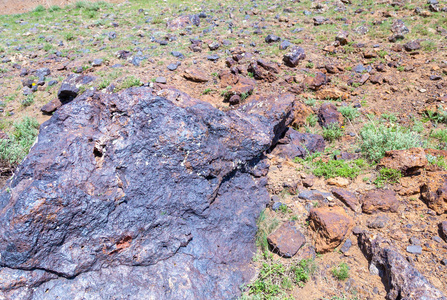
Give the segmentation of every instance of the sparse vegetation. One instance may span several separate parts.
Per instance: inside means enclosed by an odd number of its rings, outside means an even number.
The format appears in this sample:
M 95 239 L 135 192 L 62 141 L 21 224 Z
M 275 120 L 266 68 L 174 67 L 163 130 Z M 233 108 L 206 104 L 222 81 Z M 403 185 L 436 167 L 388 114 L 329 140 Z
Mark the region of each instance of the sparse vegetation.
M 401 171 L 399 170 L 394 169 L 390 168 L 382 168 L 379 170 L 379 174 L 377 177 L 374 182 L 378 188 L 382 188 L 385 184 L 391 184 L 398 183 L 402 175 Z
M 331 270 L 332 275 L 338 280 L 341 281 L 343 281 L 349 278 L 349 266 L 345 263 L 343 262 L 338 265 Z
M 326 140 L 331 142 L 338 139 L 342 137 L 344 133 L 343 128 L 338 125 L 333 123 L 326 127 L 323 127 L 323 138 Z

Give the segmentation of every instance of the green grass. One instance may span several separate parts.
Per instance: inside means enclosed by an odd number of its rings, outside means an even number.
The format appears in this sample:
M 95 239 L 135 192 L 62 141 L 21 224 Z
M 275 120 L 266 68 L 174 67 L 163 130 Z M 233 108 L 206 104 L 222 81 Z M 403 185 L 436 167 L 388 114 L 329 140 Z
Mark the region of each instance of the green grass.
M 137 78 L 133 76 L 128 76 L 130 77 L 126 77 L 121 83 L 120 86 L 115 88 L 115 92 L 132 87 L 137 87 L 142 85 L 142 82 Z
M 14 123 L 12 132 L 8 135 L 9 139 L 0 140 L 0 159 L 12 165 L 18 164 L 28 153 L 35 140 L 38 133 L 39 124 L 36 119 L 27 117 L 26 117 L 19 121 Z
M 313 169 L 312 172 L 315 176 L 322 176 L 326 178 L 326 179 L 336 177 L 355 178 L 359 175 L 363 168 L 367 167 L 367 163 L 362 159 L 358 159 L 350 161 L 340 160 L 330 160 L 326 162 L 322 160 L 317 160 L 311 164 Z
M 343 281 L 349 278 L 349 267 L 345 262 L 341 263 L 337 266 L 332 269 L 331 272 L 334 277 L 335 278 L 340 281 Z
M 360 114 L 356 108 L 349 106 L 341 106 L 343 107 L 339 107 L 338 110 L 345 118 L 351 121 L 353 121 L 359 117 L 360 117 Z
M 383 168 L 379 170 L 379 176 L 375 179 L 374 183 L 378 188 L 382 188 L 385 184 L 392 184 L 399 183 L 400 178 L 402 177 L 402 174 L 400 170 L 398 170 L 390 168 Z
M 269 234 L 273 232 L 273 231 L 279 225 L 279 221 L 276 217 L 272 217 L 265 213 L 263 210 L 258 218 L 257 223 L 258 230 L 256 236 L 256 245 L 260 248 L 262 252 L 266 252 L 269 248 L 267 238 Z
M 344 135 L 343 129 L 338 126 L 340 125 L 336 124 L 331 124 L 327 127 L 323 127 L 323 138 L 328 141 L 331 142 L 340 138 Z
M 399 125 L 395 125 L 387 127 L 383 124 L 376 124 L 376 122 L 369 122 L 363 126 L 360 132 L 361 140 L 361 150 L 365 156 L 373 161 L 378 161 L 384 156 L 386 151 L 393 150 L 409 149 L 410 148 L 423 146 L 423 142 L 422 138 L 419 134 Z

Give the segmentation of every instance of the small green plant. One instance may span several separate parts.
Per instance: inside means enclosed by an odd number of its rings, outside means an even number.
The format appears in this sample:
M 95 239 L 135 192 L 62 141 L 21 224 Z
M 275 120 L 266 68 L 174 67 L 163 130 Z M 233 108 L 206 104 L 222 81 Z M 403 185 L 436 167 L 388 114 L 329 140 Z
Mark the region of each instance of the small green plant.
M 447 160 L 445 157 L 439 156 L 435 156 L 428 154 L 427 156 L 426 154 L 427 159 L 430 164 L 435 165 L 445 170 L 447 170 Z
M 304 101 L 304 102 L 306 105 L 313 106 L 316 104 L 316 99 L 314 98 L 309 98 Z
M 13 124 L 13 129 L 12 133 L 8 135 L 10 139 L 4 139 L 0 140 L 0 159 L 12 165 L 14 165 L 18 163 L 27 155 L 29 150 L 33 144 L 38 133 L 39 124 L 36 119 L 27 117 L 25 117 L 20 121 Z
M 32 11 L 34 12 L 38 12 L 36 13 L 43 12 L 46 10 L 44 6 L 43 5 L 39 5 Z
M 247 73 L 248 77 L 253 78 L 254 78 L 254 73 L 250 72 Z
M 379 172 L 379 176 L 375 179 L 374 183 L 378 188 L 382 188 L 385 184 L 391 184 L 398 183 L 402 175 L 401 171 L 399 170 L 394 169 L 390 168 L 381 168 Z
M 55 5 L 51 6 L 48 10 L 49 12 L 53 12 L 60 11 L 61 9 L 59 6 Z
M 396 115 L 392 113 L 388 114 L 385 113 L 381 115 L 381 118 L 390 122 L 397 122 L 398 119 Z
M 26 97 L 26 98 L 21 101 L 21 105 L 24 107 L 27 107 L 33 104 L 34 102 L 34 96 L 35 95 L 31 94 Z
M 206 95 L 212 92 L 213 90 L 211 88 L 207 88 L 201 93 L 204 95 Z
M 279 220 L 275 217 L 273 217 L 269 215 L 264 211 L 262 211 L 258 218 L 257 223 L 258 230 L 256 236 L 256 245 L 260 248 L 262 252 L 264 252 L 268 251 L 268 246 L 267 237 L 279 224 Z
M 74 34 L 71 32 L 66 32 L 64 36 L 65 40 L 69 41 L 74 40 Z
M 133 76 L 128 76 L 130 77 L 126 77 L 121 83 L 119 87 L 115 88 L 115 92 L 132 87 L 137 87 L 142 85 L 140 79 Z
M 323 127 L 323 138 L 328 141 L 331 142 L 338 139 L 342 137 L 344 133 L 343 130 L 338 124 L 332 123 L 333 124 L 329 124 L 329 126 L 325 127 Z
M 285 214 L 289 212 L 289 207 L 288 209 L 287 205 L 283 204 L 279 207 L 279 211 Z
M 364 125 L 360 132 L 360 135 L 362 139 L 361 145 L 361 149 L 365 156 L 373 161 L 377 161 L 384 157 L 386 151 L 393 150 L 410 149 L 408 148 L 419 147 L 423 145 L 422 139 L 420 135 L 407 129 L 407 128 L 396 125 L 388 127 L 382 124 L 379 125 L 374 122 L 371 122 Z
M 433 41 L 428 40 L 426 41 L 421 42 L 422 49 L 427 52 L 429 52 L 437 50 L 437 46 L 435 42 Z
M 328 178 L 338 177 L 355 178 L 360 174 L 361 170 L 367 166 L 367 164 L 364 159 L 359 159 L 350 161 L 340 160 L 330 160 L 327 162 L 325 162 L 321 159 L 311 163 L 312 173 L 316 176 Z
M 383 58 L 387 55 L 389 54 L 384 50 L 381 50 L 377 52 L 378 56 L 381 58 Z
M 306 68 L 312 69 L 314 67 L 314 63 L 313 62 L 309 62 L 306 64 Z
M 313 114 L 309 115 L 306 119 L 306 124 L 309 126 L 314 127 L 317 123 L 318 119 L 317 115 Z
M 331 272 L 332 274 L 337 280 L 342 281 L 347 280 L 345 279 L 349 278 L 349 267 L 345 262 L 341 263 L 337 266 L 332 269 Z
M 398 66 L 396 69 L 401 72 L 403 72 L 405 69 L 405 67 L 403 66 Z
M 432 111 L 430 110 L 425 111 L 425 116 L 424 120 L 427 121 L 431 121 L 435 123 L 435 124 L 442 123 L 447 123 L 447 112 L 443 109 L 442 105 L 441 107 L 440 105 L 436 111 Z
M 351 121 L 353 121 L 359 117 L 360 115 L 360 114 L 356 108 L 349 106 L 341 106 L 343 107 L 339 107 L 338 110 L 345 118 Z
M 106 79 L 102 81 L 98 84 L 98 89 L 101 90 L 107 88 L 110 84 L 110 80 Z
M 317 270 L 317 266 L 314 260 L 310 259 L 303 259 L 294 266 L 291 267 L 291 269 L 294 273 L 295 277 L 295 282 L 301 287 L 303 287 L 305 283 L 309 280 L 310 276 Z

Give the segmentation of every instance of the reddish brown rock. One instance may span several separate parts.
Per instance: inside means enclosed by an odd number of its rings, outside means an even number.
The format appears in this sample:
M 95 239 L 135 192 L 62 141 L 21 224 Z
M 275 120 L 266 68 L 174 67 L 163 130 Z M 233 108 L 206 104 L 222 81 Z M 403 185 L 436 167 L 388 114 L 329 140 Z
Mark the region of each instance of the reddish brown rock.
M 295 102 L 294 119 L 292 123 L 292 126 L 296 127 L 300 127 L 306 123 L 306 120 L 309 115 L 313 114 L 313 110 L 308 106 L 303 103 L 296 101 Z
M 58 108 L 62 106 L 62 105 L 61 101 L 57 98 L 55 98 L 49 102 L 41 108 L 41 112 L 42 112 L 45 114 L 50 114 L 57 110 Z
M 425 183 L 421 186 L 421 195 L 422 199 L 426 202 L 427 206 L 432 209 L 438 214 L 444 214 L 447 210 L 447 172 L 435 172 L 427 174 Z
M 399 202 L 394 191 L 390 190 L 384 190 L 379 189 L 373 190 L 368 192 L 363 198 L 362 211 L 369 214 L 379 211 L 390 212 L 397 212 L 399 206 Z
M 230 70 L 222 70 L 219 74 L 221 88 L 226 88 L 226 87 L 235 85 L 238 81 L 239 80 L 237 76 L 229 71 Z
M 316 252 L 325 252 L 330 251 L 337 247 L 344 239 L 354 225 L 353 219 L 345 213 L 344 209 L 340 207 L 321 207 L 319 208 L 315 208 L 310 211 L 310 226 L 314 233 L 313 234 L 315 242 Z
M 327 84 L 327 77 L 324 73 L 318 72 L 315 75 L 315 77 L 311 77 L 311 76 L 305 78 L 304 82 L 302 83 L 303 87 L 304 88 L 308 88 L 313 90 L 317 90 L 319 89 L 326 84 Z
M 232 86 L 232 87 L 225 95 L 225 99 L 229 100 L 233 95 L 237 95 L 244 99 L 249 95 L 251 95 L 256 85 L 255 81 L 249 78 L 239 76 L 236 84 Z
M 322 127 L 328 127 L 332 124 L 334 124 L 339 127 L 343 124 L 343 118 L 342 114 L 338 111 L 334 105 L 330 103 L 323 103 L 319 110 L 318 115 L 319 121 Z
M 376 84 L 382 84 L 383 82 L 383 76 L 380 74 L 376 74 L 371 76 L 370 77 L 369 79 L 371 83 Z
M 195 82 L 205 82 L 209 81 L 209 80 L 208 76 L 204 73 L 204 71 L 194 68 L 189 68 L 184 71 L 183 77 L 188 80 Z
M 272 248 L 276 252 L 281 256 L 289 258 L 295 255 L 305 242 L 305 236 L 298 230 L 293 221 L 289 221 L 281 225 L 276 231 L 269 235 L 267 239 Z
M 393 150 L 385 152 L 385 157 L 380 160 L 378 167 L 382 167 L 396 169 L 401 171 L 403 175 L 413 175 L 420 172 L 428 163 L 424 149 L 420 148 L 412 148 L 407 150 Z
M 360 204 L 358 199 L 355 194 L 343 189 L 340 189 L 336 188 L 331 191 L 334 196 L 345 204 L 352 210 L 356 212 L 360 211 Z
M 418 176 L 414 176 L 404 177 L 400 178 L 399 182 L 400 184 L 396 186 L 396 190 L 400 196 L 408 196 L 418 194 L 420 193 L 420 189 L 421 187 L 424 183 L 424 176 L 420 175 Z
M 337 88 L 326 88 L 320 90 L 316 93 L 316 97 L 319 99 L 324 100 L 339 100 L 337 99 L 345 100 L 349 99 L 349 94 L 344 92 L 343 92 Z

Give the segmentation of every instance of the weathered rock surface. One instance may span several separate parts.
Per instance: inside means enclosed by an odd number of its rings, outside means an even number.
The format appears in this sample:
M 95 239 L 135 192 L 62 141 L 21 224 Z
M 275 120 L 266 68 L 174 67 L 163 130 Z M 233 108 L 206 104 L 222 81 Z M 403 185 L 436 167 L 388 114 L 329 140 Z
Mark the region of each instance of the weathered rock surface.
M 358 199 L 355 194 L 346 190 L 338 188 L 336 188 L 331 191 L 333 195 L 345 204 L 351 209 L 356 212 L 359 212 L 360 208 L 360 204 Z
M 354 225 L 353 219 L 345 213 L 344 209 L 340 207 L 321 207 L 312 209 L 309 216 L 310 222 L 310 228 L 314 231 L 315 241 L 315 247 L 317 252 L 325 252 L 330 251 L 339 246 Z
M 284 137 L 279 140 L 278 143 L 272 153 L 281 157 L 292 159 L 296 157 L 304 158 L 308 155 L 316 152 L 320 152 L 324 151 L 325 147 L 325 142 L 322 136 L 315 134 L 305 133 L 301 133 L 293 129 L 289 128 L 286 133 Z
M 322 127 L 328 127 L 333 126 L 340 127 L 343 123 L 343 118 L 342 114 L 338 111 L 334 105 L 330 103 L 323 103 L 320 108 L 318 112 L 318 115 L 319 121 Z
M 373 190 L 364 195 L 362 203 L 362 212 L 370 214 L 378 211 L 391 212 L 397 212 L 399 207 L 399 202 L 394 191 L 388 190 L 376 189 L 378 190 Z
M 206 75 L 204 71 L 194 68 L 190 68 L 185 70 L 183 75 L 185 79 L 195 82 L 205 82 L 209 81 L 209 79 L 207 75 Z
M 412 175 L 417 173 L 421 171 L 428 163 L 425 152 L 423 148 L 413 148 L 406 150 L 392 150 L 386 152 L 384 157 L 379 161 L 378 167 L 382 167 L 396 169 L 401 171 L 405 175 Z
M 67 103 L 71 101 L 78 96 L 81 86 L 86 85 L 95 80 L 95 78 L 91 76 L 75 74 L 70 74 L 62 83 L 60 88 L 58 92 L 58 97 L 61 103 L 63 104 Z
M 447 242 L 447 221 L 444 221 L 440 223 L 439 226 L 440 235 L 442 239 Z
M 444 214 L 447 210 L 447 172 L 431 172 L 427 174 L 425 183 L 421 186 L 421 197 L 426 203 L 428 207 L 432 209 L 438 214 Z
M 286 97 L 277 97 L 246 104 L 238 110 L 224 113 L 177 90 L 162 90 L 157 97 L 147 88 L 133 88 L 118 94 L 107 95 L 89 91 L 57 110 L 51 119 L 42 125 L 38 140 L 0 195 L 0 298 L 15 299 L 74 299 L 80 296 L 90 299 L 228 299 L 239 295 L 239 286 L 252 277 L 250 263 L 255 248 L 256 218 L 269 199 L 264 178 L 266 166 L 261 156 L 280 136 L 293 117 L 293 101 Z
M 303 60 L 307 57 L 306 56 L 304 49 L 300 47 L 293 47 L 290 51 L 283 56 L 283 60 L 286 65 L 290 67 L 296 67 L 299 63 L 299 61 Z
M 408 300 L 412 299 L 443 300 L 447 299 L 441 292 L 437 289 L 414 267 L 386 240 L 380 237 L 372 237 L 368 232 L 363 232 L 359 234 L 359 245 L 367 258 L 370 262 L 370 264 L 375 266 L 379 270 L 379 274 L 384 282 L 387 292 L 386 299 L 391 300 L 404 299 Z
M 290 221 L 283 224 L 274 232 L 268 236 L 268 242 L 271 246 L 279 255 L 289 258 L 294 256 L 302 246 L 305 242 L 305 237 L 298 229 L 293 221 Z

